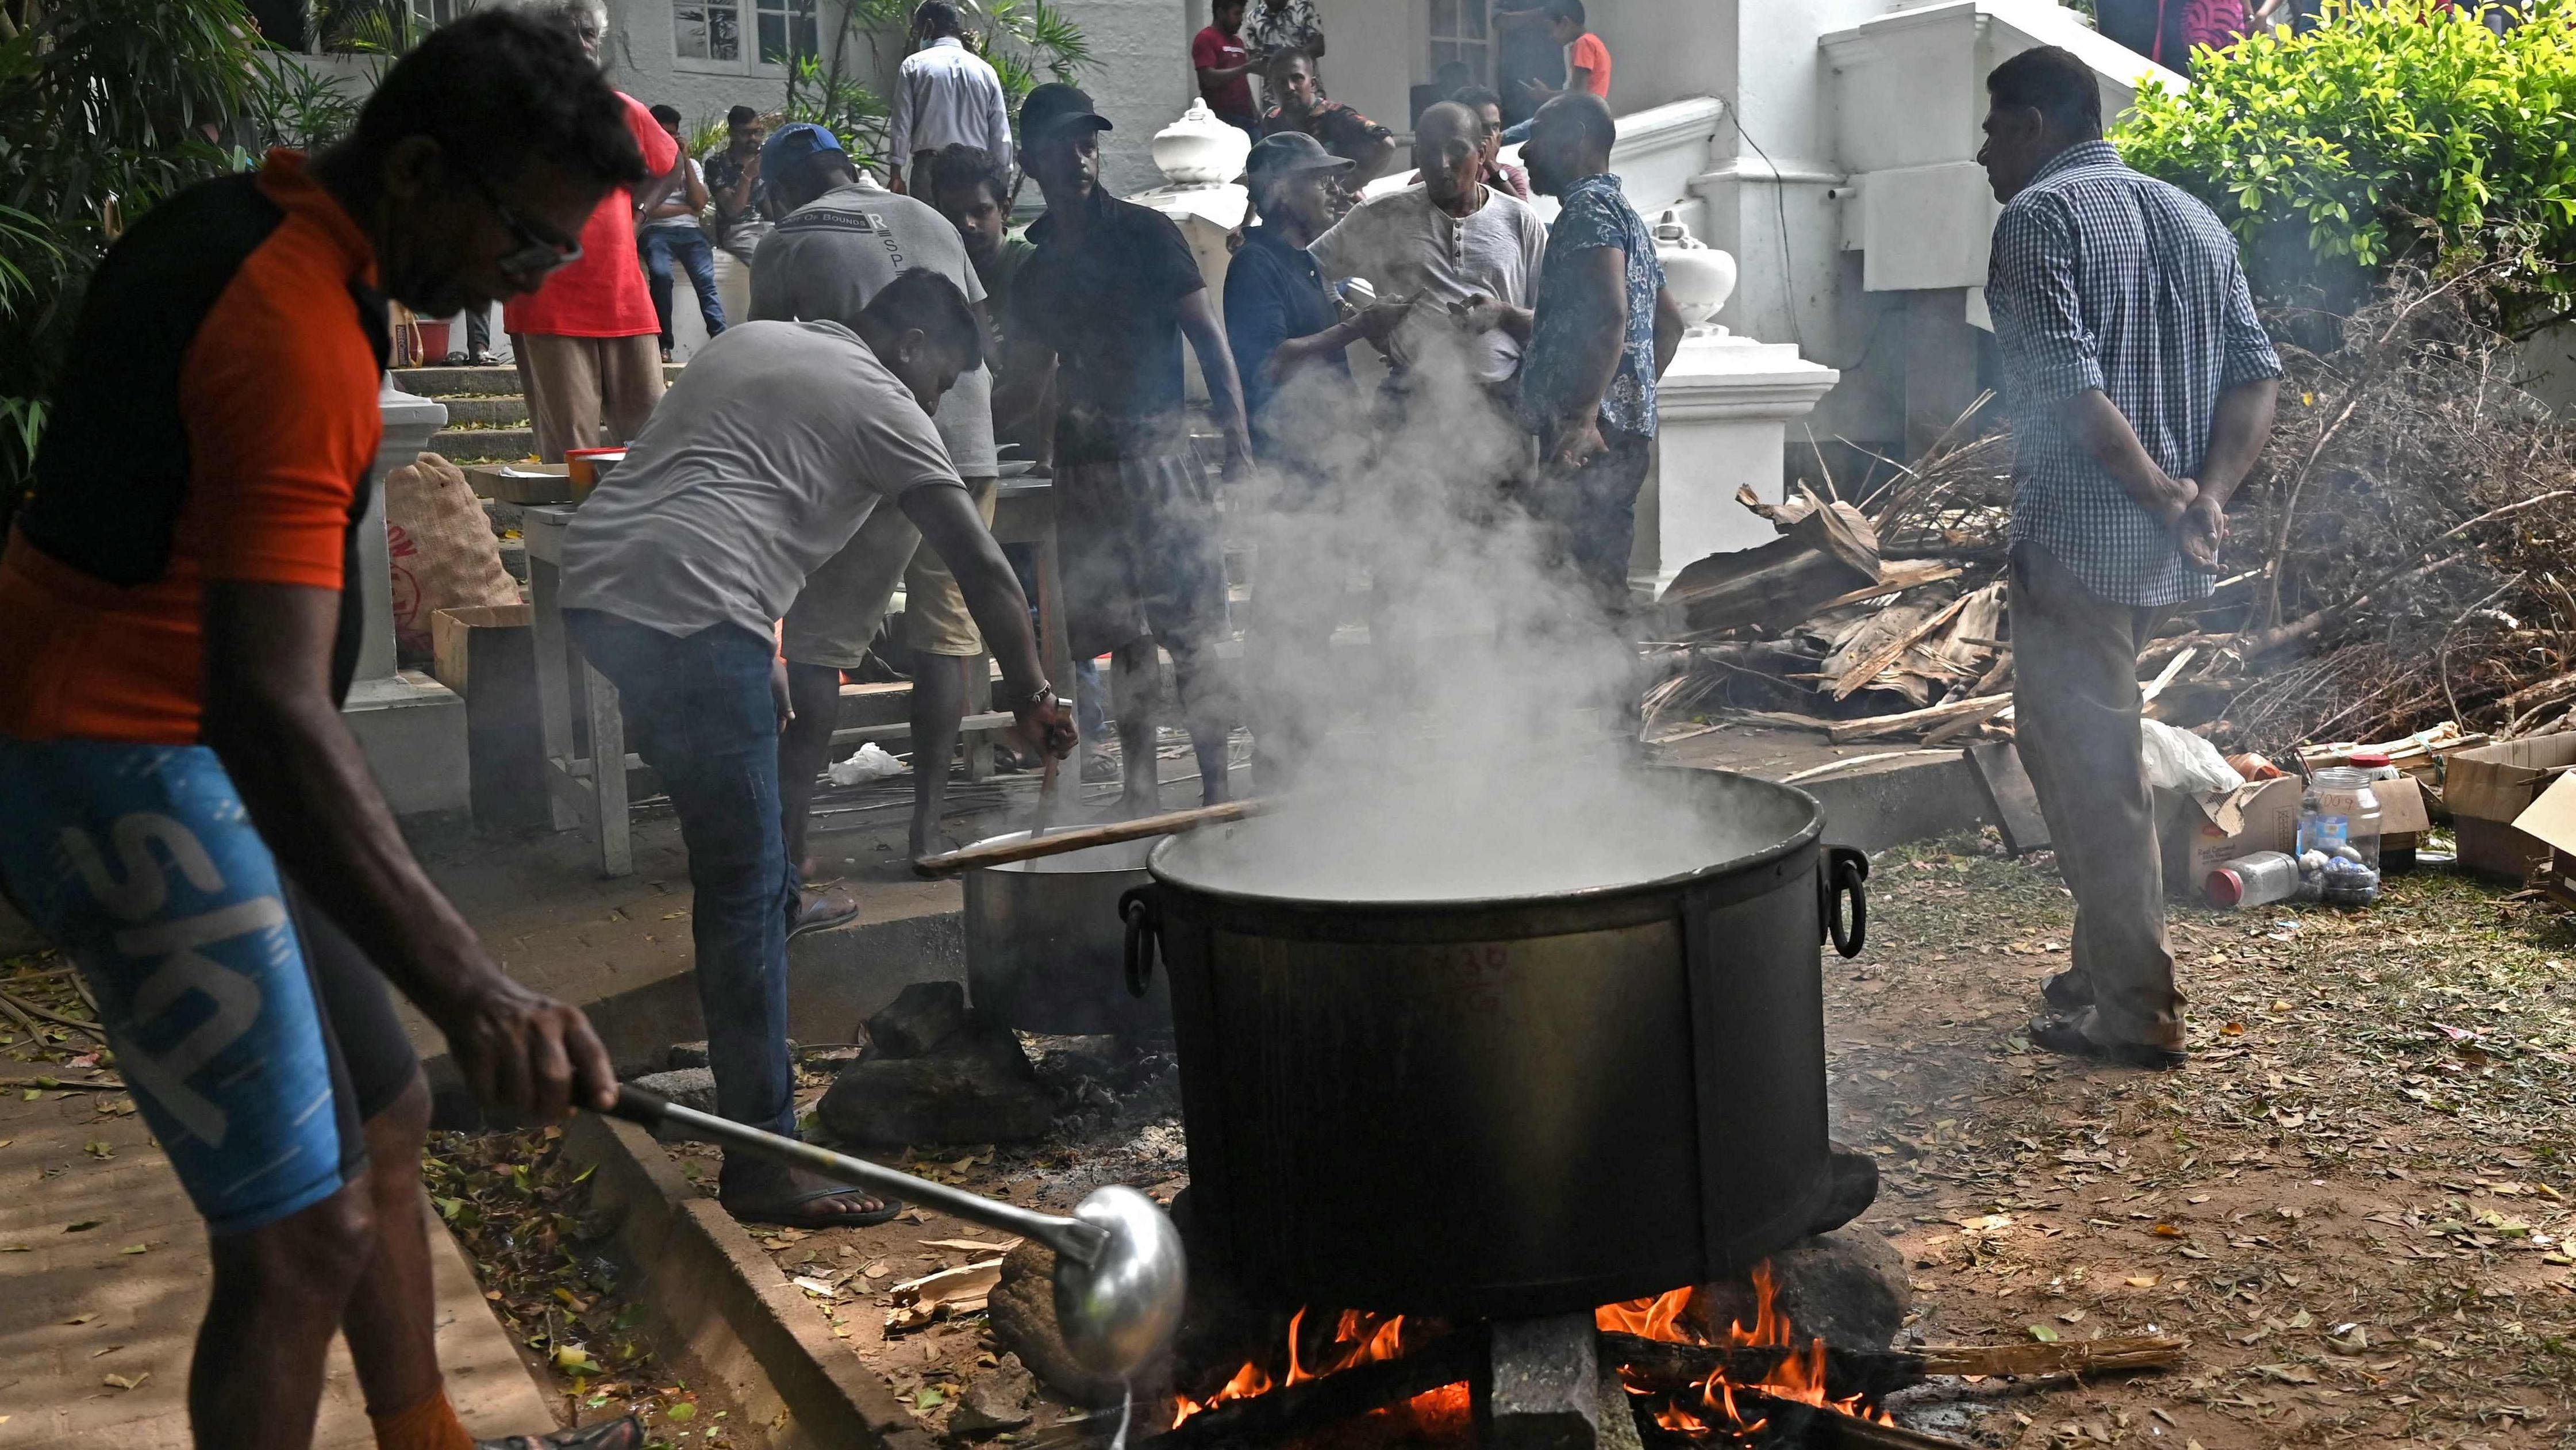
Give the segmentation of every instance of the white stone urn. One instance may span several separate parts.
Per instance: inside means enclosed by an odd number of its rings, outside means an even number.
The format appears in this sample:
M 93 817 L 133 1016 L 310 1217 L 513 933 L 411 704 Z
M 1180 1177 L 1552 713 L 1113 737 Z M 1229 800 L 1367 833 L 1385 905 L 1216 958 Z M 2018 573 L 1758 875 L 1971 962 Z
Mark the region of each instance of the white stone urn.
M 1155 135 L 1151 143 L 1152 158 L 1170 184 L 1176 187 L 1221 185 L 1235 181 L 1243 174 L 1251 142 L 1245 132 L 1217 118 L 1202 98 L 1195 99 L 1181 117 Z
M 1710 322 L 1731 296 L 1738 282 L 1738 263 L 1728 252 L 1706 246 L 1689 232 L 1675 211 L 1667 209 L 1654 229 L 1657 257 L 1665 272 L 1667 289 L 1684 318 L 1691 336 L 1724 336 L 1728 330 Z

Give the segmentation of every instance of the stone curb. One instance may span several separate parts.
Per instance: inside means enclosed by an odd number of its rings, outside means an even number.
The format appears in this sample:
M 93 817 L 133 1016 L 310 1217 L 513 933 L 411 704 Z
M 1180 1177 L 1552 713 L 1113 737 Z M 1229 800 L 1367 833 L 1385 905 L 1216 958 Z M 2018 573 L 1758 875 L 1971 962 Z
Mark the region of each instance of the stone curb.
M 565 1129 L 564 1148 L 576 1161 L 593 1168 L 594 1204 L 618 1219 L 614 1237 L 621 1256 L 638 1276 L 651 1336 L 669 1364 L 692 1379 L 715 1381 L 778 1450 L 934 1450 L 939 1444 L 874 1374 L 828 1328 L 745 1231 L 711 1199 L 698 1196 L 644 1129 L 619 1121 L 582 1113 Z

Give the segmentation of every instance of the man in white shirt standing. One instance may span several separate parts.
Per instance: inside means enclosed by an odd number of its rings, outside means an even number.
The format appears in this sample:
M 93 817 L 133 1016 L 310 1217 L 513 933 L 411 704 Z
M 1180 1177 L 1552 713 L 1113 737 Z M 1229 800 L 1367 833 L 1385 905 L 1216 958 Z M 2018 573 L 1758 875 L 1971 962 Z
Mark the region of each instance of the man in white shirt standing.
M 1420 175 L 1415 185 L 1361 203 L 1310 248 L 1328 283 L 1363 277 L 1382 299 L 1407 299 L 1415 306 L 1388 340 L 1394 390 L 1402 395 L 1426 380 L 1413 375 L 1442 351 L 1457 357 L 1489 398 L 1499 400 L 1512 394 L 1529 328 L 1548 229 L 1528 203 L 1483 183 L 1483 127 L 1475 112 L 1448 101 L 1426 109 L 1417 125 L 1413 159 Z M 1497 418 L 1509 411 L 1497 400 Z
M 944 0 L 925 0 L 914 13 L 913 32 L 919 48 L 904 59 L 892 103 L 887 145 L 889 181 L 895 192 L 918 195 L 926 190 L 931 159 L 952 142 L 984 149 L 1007 169 L 1013 157 L 1008 102 L 995 68 L 966 47 L 958 10 Z

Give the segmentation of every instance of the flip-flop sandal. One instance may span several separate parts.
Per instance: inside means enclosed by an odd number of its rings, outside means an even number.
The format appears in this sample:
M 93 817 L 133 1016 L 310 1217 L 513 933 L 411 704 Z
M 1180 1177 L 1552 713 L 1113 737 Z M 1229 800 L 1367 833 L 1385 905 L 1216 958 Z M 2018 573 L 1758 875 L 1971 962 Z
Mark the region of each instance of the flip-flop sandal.
M 854 895 L 844 887 L 834 886 L 801 888 L 796 909 L 790 920 L 786 934 L 791 939 L 810 932 L 835 928 L 856 920 L 860 912 L 860 904 Z
M 613 1421 L 608 1421 L 544 1436 L 514 1436 L 478 1441 L 475 1450 L 636 1450 L 644 1444 L 645 1432 L 641 1421 L 632 1415 Z
M 765 1204 L 741 1206 L 720 1196 L 719 1203 L 737 1222 L 810 1230 L 837 1227 L 860 1228 L 886 1223 L 905 1210 L 903 1201 L 846 1185 L 824 1188 Z M 880 1206 L 874 1211 L 854 1213 L 794 1213 L 802 1205 L 853 1194 L 876 1199 Z

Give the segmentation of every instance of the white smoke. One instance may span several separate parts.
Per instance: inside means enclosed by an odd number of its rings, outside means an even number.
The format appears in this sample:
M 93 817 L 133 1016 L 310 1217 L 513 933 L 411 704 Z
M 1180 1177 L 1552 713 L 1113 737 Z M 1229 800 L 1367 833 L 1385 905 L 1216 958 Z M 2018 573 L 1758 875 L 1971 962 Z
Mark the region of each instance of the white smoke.
M 1586 587 L 1505 491 L 1529 475 L 1527 438 L 1473 378 L 1463 337 L 1416 359 L 1398 427 L 1375 427 L 1376 399 L 1351 397 L 1314 372 L 1294 381 L 1271 406 L 1270 431 L 1314 448 L 1326 478 L 1311 498 L 1291 483 L 1251 497 L 1235 532 L 1255 550 L 1247 694 L 1254 734 L 1321 740 L 1274 815 L 1184 838 L 1173 849 L 1196 880 L 1225 879 L 1233 890 L 1322 900 L 1454 899 L 1529 895 L 1661 878 L 1728 860 L 1781 839 L 1780 823 L 1715 820 L 1675 780 L 1644 768 L 1626 721 L 1640 684 L 1635 650 L 1602 619 Z M 1316 593 L 1341 603 L 1344 623 L 1368 622 L 1371 648 L 1281 671 L 1262 641 L 1264 614 Z

